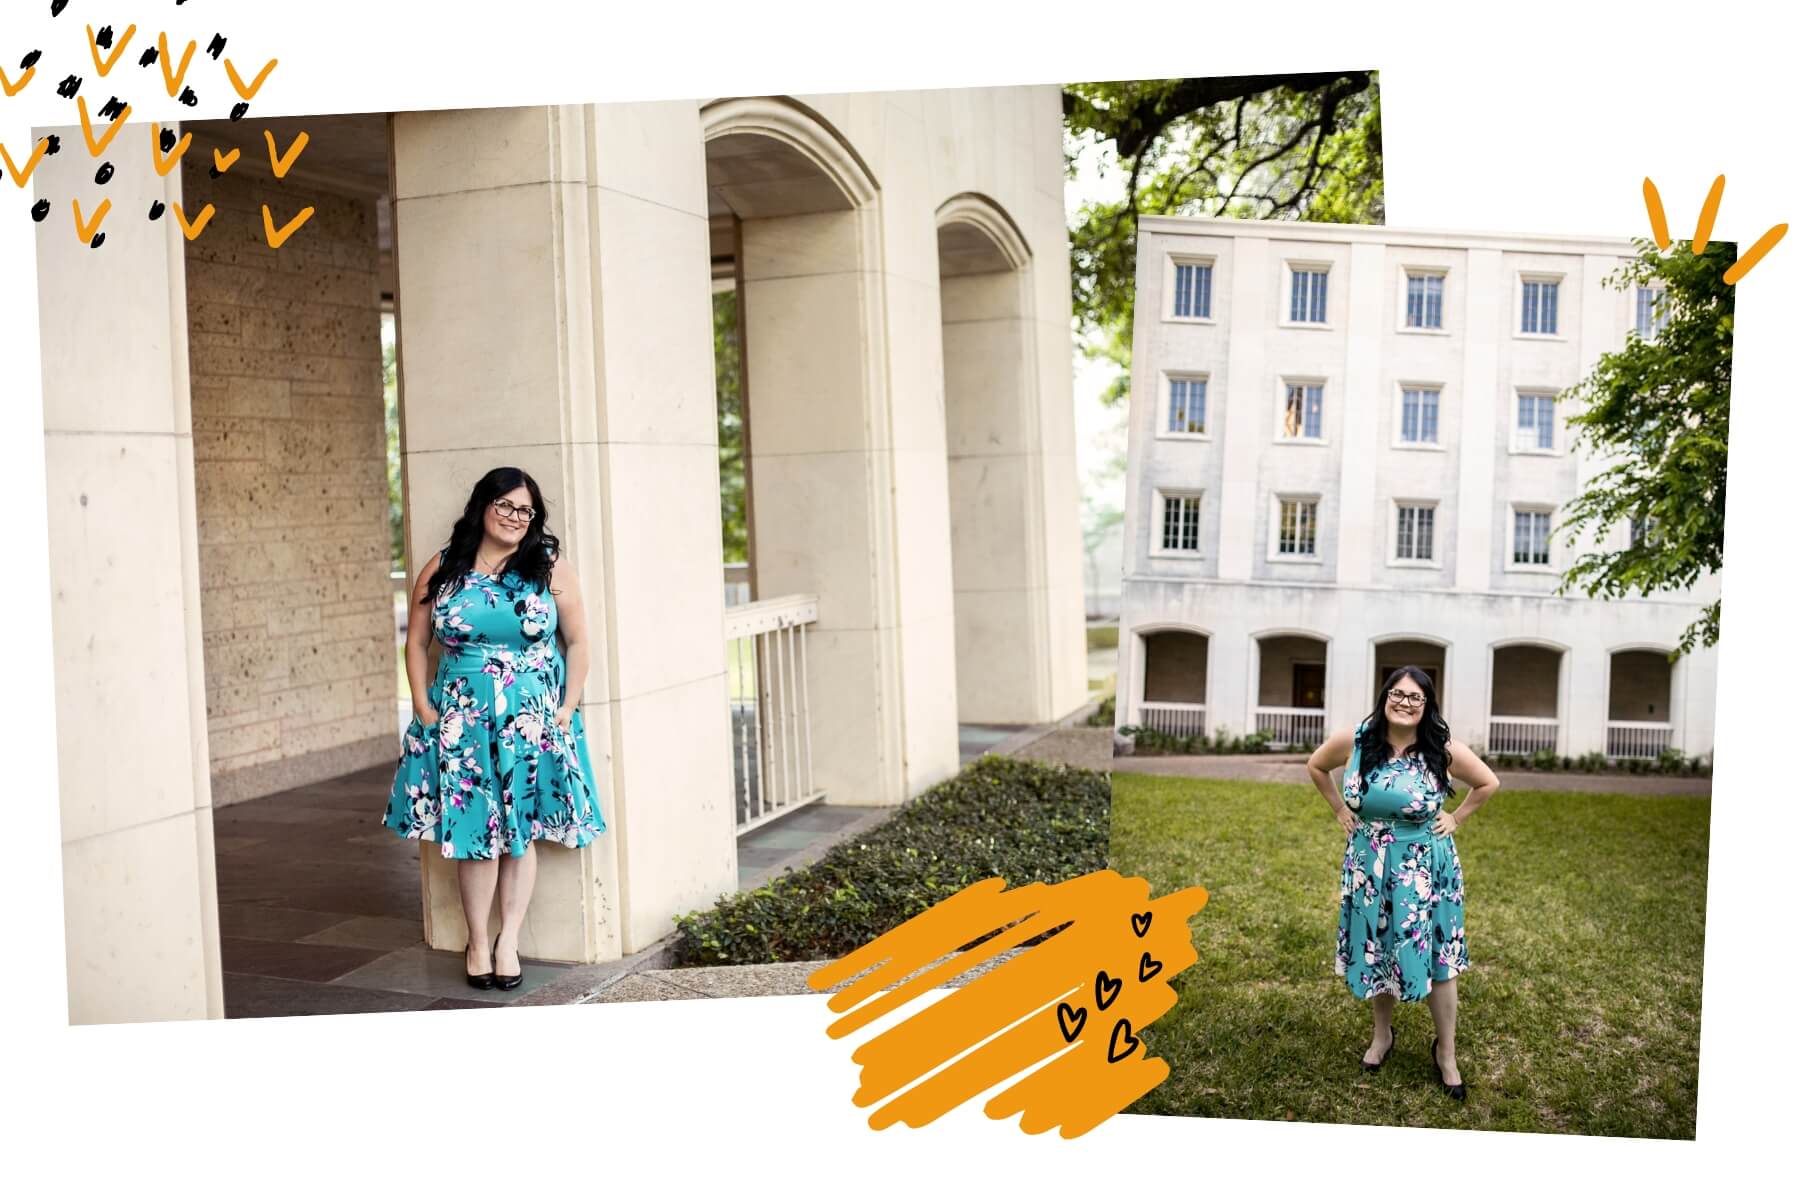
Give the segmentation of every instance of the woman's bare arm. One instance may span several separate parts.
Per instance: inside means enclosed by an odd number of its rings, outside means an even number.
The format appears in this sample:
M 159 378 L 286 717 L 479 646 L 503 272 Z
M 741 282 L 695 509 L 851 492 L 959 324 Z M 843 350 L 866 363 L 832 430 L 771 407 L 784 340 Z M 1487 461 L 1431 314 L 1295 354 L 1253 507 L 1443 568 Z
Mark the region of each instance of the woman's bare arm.
M 432 574 L 442 562 L 440 554 L 432 557 L 420 571 L 412 588 L 408 615 L 405 654 L 407 675 L 413 708 L 421 723 L 428 726 L 436 722 L 438 714 L 429 701 L 429 646 L 432 634 L 431 609 L 424 603 L 427 585 Z
M 1355 830 L 1358 817 L 1344 803 L 1338 788 L 1334 785 L 1330 772 L 1347 764 L 1354 741 L 1354 730 L 1342 729 L 1333 733 L 1313 753 L 1305 764 L 1315 787 L 1326 800 L 1340 823 L 1348 833 Z
M 1454 822 L 1454 828 L 1459 828 L 1498 790 L 1499 782 L 1492 770 L 1464 744 L 1451 738 L 1446 745 L 1450 755 L 1449 769 L 1452 777 L 1469 784 L 1472 789 L 1449 815 Z
M 589 646 L 585 612 L 582 601 L 579 579 L 567 560 L 559 557 L 552 567 L 551 588 L 557 599 L 558 627 L 564 643 L 567 675 L 564 694 L 558 714 L 559 723 L 569 729 L 583 691 L 589 663 Z

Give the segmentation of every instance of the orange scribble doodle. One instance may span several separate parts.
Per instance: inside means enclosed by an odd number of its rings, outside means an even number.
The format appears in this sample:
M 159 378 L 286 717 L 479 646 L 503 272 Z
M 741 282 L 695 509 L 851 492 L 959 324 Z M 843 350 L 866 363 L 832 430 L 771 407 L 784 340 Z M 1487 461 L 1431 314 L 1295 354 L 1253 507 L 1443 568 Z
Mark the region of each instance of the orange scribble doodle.
M 1769 229 L 1725 271 L 1722 277 L 1725 283 L 1734 286 L 1784 237 L 1788 227 L 1786 223 L 1779 223 Z M 1722 200 L 1726 180 L 1723 174 L 1715 178 L 1702 207 L 1691 242 L 1691 253 L 1700 255 L 1708 245 Z M 1660 251 L 1667 251 L 1672 243 L 1668 229 L 1667 219 L 1658 190 L 1651 179 L 1646 177 L 1643 183 L 1643 193 L 1654 240 Z
M 1032 938 L 1063 926 L 1054 936 L 1015 955 L 858 1047 L 851 1057 L 864 1068 L 854 1102 L 860 1107 L 882 1104 L 869 1118 L 870 1127 L 922 1126 L 1007 1079 L 1031 1071 L 987 1102 L 984 1113 L 997 1121 L 1019 1114 L 1021 1130 L 1034 1134 L 1059 1127 L 1063 1138 L 1079 1137 L 1154 1088 L 1169 1075 L 1168 1063 L 1145 1052 L 1139 1035 L 1177 1001 L 1170 980 L 1197 960 L 1187 921 L 1206 904 L 1207 891 L 1195 886 L 1150 901 L 1148 881 L 1105 870 L 1053 885 L 1036 883 L 1009 891 L 1001 878 L 978 882 L 809 977 L 808 985 L 821 992 L 852 980 L 828 1001 L 832 1010 L 847 1013 L 826 1031 L 839 1039 Z M 997 935 L 959 953 L 956 949 L 997 930 Z
M 277 230 L 269 205 L 263 204 L 262 209 L 266 242 L 273 249 L 279 249 L 316 211 L 312 206 L 305 207 L 289 222 Z

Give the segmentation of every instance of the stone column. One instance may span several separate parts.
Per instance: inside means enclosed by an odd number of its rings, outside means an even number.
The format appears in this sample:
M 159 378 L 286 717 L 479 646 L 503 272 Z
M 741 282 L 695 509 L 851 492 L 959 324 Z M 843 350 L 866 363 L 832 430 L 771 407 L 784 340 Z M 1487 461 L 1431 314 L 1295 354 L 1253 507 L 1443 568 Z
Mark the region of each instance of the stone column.
M 608 832 L 586 849 L 540 846 L 538 885 L 521 948 L 528 955 L 590 963 L 630 953 L 670 930 L 673 917 L 736 888 L 722 626 L 723 607 L 703 171 L 694 106 L 633 106 L 630 122 L 616 109 L 547 107 L 396 114 L 392 127 L 403 442 L 411 570 L 441 546 L 475 479 L 495 465 L 518 465 L 540 481 L 555 531 L 581 577 L 592 653 L 582 704 Z M 429 845 L 422 850 L 427 939 L 439 948 L 461 948 L 465 934 L 453 867 Z
M 181 199 L 180 172 L 157 176 L 146 148 L 148 128 L 138 123 L 121 130 L 114 178 L 101 190 L 79 128 L 55 129 L 63 151 L 40 161 L 33 181 L 51 214 L 36 227 L 41 335 L 57 758 L 61 797 L 64 902 L 70 1020 L 78 1023 L 224 1016 L 209 778 L 189 385 L 183 235 L 168 208 Z M 80 241 L 71 226 L 71 196 L 90 220 L 102 200 L 112 201 L 99 249 Z M 154 201 L 166 207 L 159 222 L 145 219 Z
M 1269 295 L 1275 272 L 1268 238 L 1234 238 L 1231 264 L 1230 327 L 1228 349 L 1229 375 L 1224 426 L 1220 447 L 1221 465 L 1218 573 L 1219 580 L 1248 580 L 1253 574 L 1252 564 L 1263 549 L 1256 544 L 1260 506 L 1264 504 L 1259 473 L 1269 435 L 1267 417 L 1272 385 L 1265 356 L 1271 310 Z

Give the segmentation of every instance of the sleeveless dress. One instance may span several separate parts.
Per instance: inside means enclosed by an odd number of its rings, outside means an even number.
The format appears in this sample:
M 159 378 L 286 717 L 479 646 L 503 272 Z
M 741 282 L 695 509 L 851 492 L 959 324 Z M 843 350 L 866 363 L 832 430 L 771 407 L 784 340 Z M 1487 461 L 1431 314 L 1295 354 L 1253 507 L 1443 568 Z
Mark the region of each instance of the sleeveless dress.
M 1341 872 L 1341 904 L 1335 968 L 1358 999 L 1388 993 L 1408 1002 L 1426 998 L 1432 982 L 1453 978 L 1469 966 L 1464 928 L 1464 881 L 1453 837 L 1433 834 L 1431 826 L 1447 793 L 1418 754 L 1390 758 L 1366 774 L 1360 770 L 1360 746 L 1355 746 L 1343 774 L 1342 797 L 1360 821 L 1348 840 Z M 1357 726 L 1358 738 L 1368 723 Z
M 406 838 L 439 842 L 445 858 L 483 860 L 524 853 L 529 841 L 543 838 L 572 848 L 586 845 L 605 830 L 579 708 L 566 735 L 554 717 L 564 694 L 565 662 L 556 640 L 557 604 L 549 589 L 533 587 L 509 569 L 500 580 L 475 571 L 441 594 L 431 608 L 432 629 L 443 650 L 428 696 L 440 719 L 427 728 L 415 713 L 405 732 L 383 824 Z

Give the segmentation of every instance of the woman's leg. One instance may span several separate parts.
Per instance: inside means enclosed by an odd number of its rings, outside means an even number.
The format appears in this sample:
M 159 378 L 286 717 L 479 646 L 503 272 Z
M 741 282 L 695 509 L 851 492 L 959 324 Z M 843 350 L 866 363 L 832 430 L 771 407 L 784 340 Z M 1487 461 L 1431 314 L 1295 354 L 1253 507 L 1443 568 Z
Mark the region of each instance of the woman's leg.
M 1427 997 L 1427 1003 L 1436 1027 L 1439 1062 L 1446 1082 L 1453 1085 L 1463 1082 L 1456 1062 L 1456 1045 L 1455 1038 L 1457 1003 L 1456 979 L 1433 982 Z
M 1372 1065 L 1380 1061 L 1393 1043 L 1392 1018 L 1396 1000 L 1392 994 L 1378 994 L 1372 999 L 1373 1027 L 1371 1043 L 1362 1060 Z
M 498 885 L 500 899 L 501 925 L 494 969 L 501 975 L 515 975 L 521 972 L 518 956 L 518 940 L 534 889 L 536 861 L 534 841 L 528 841 L 523 855 L 504 857 L 500 865 Z
M 490 956 L 489 917 L 496 886 L 498 864 L 494 859 L 482 860 L 463 860 L 458 863 L 458 884 L 468 931 L 468 946 L 466 952 L 466 970 L 471 974 L 484 974 L 494 969 Z

